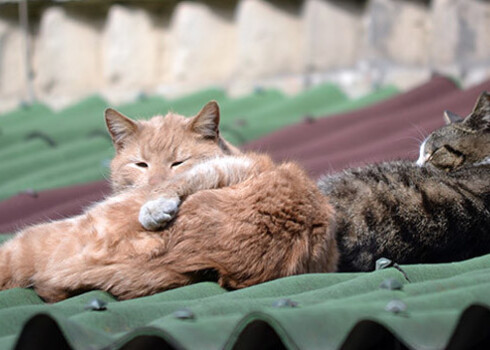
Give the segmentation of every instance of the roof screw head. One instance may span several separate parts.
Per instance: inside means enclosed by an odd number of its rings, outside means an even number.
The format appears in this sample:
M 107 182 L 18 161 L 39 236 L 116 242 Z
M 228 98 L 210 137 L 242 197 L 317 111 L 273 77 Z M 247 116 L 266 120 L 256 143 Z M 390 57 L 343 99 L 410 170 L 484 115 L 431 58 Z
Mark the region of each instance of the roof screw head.
M 137 98 L 139 101 L 146 100 L 148 97 L 146 93 L 142 91 L 140 91 L 139 93 L 138 91 Z
M 279 299 L 273 302 L 272 306 L 277 308 L 292 307 L 297 307 L 298 305 L 298 303 L 292 300 L 287 298 L 282 298 L 284 299 Z
M 97 298 L 95 298 L 93 299 L 84 306 L 85 310 L 98 311 L 103 311 L 107 309 L 107 302 Z
M 382 289 L 395 290 L 399 290 L 403 289 L 403 284 L 398 280 L 394 278 L 390 278 L 383 280 L 379 287 Z
M 19 104 L 20 108 L 25 109 L 27 109 L 31 107 L 32 105 L 33 104 L 28 101 L 24 100 L 22 100 Z
M 173 315 L 175 318 L 185 320 L 190 320 L 195 319 L 195 315 L 190 309 L 186 308 L 182 308 L 174 312 Z
M 381 258 L 376 261 L 375 269 L 377 270 L 381 270 L 391 266 L 392 265 L 392 261 L 389 259 L 385 258 Z
M 404 312 L 407 308 L 406 304 L 403 301 L 395 299 L 388 302 L 389 303 L 385 306 L 385 310 L 392 313 L 397 314 Z
M 20 194 L 25 194 L 34 198 L 37 198 L 38 196 L 38 195 L 37 191 L 31 188 L 29 188 L 25 190 L 20 192 Z
M 303 118 L 303 123 L 307 124 L 311 124 L 315 122 L 316 121 L 314 117 L 311 115 L 305 115 Z
M 256 85 L 253 90 L 255 94 L 261 94 L 265 92 L 265 90 L 262 86 L 258 85 Z
M 248 124 L 246 119 L 244 118 L 239 118 L 234 121 L 234 123 L 236 126 L 243 127 L 247 125 Z

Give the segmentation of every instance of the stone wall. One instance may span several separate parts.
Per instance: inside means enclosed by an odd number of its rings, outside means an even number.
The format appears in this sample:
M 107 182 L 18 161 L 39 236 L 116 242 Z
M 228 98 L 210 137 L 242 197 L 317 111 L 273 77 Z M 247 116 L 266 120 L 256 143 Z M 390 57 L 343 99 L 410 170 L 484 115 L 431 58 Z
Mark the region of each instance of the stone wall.
M 8 17 L 4 18 L 0 18 L 0 106 L 0 111 L 14 108 L 23 98 L 27 97 L 27 88 L 26 84 L 27 78 L 27 72 L 25 68 L 24 55 L 25 40 L 18 22 Z
M 18 3 L 0 1 L 0 111 L 10 109 L 29 99 L 28 86 L 32 87 L 36 98 L 55 107 L 61 107 L 89 94 L 100 93 L 113 102 L 130 100 L 142 93 L 160 93 L 173 96 L 212 85 L 224 86 L 232 94 L 246 93 L 257 87 L 278 87 L 292 93 L 312 84 L 328 80 L 337 82 L 353 95 L 365 93 L 380 85 L 390 83 L 406 89 L 427 79 L 435 72 L 449 74 L 462 80 L 463 84 L 473 84 L 490 76 L 490 2 L 481 0 L 273 0 L 131 1 L 85 1 L 63 2 L 41 1 L 29 2 L 30 27 L 27 35 L 18 21 Z M 26 38 L 31 55 L 26 57 Z

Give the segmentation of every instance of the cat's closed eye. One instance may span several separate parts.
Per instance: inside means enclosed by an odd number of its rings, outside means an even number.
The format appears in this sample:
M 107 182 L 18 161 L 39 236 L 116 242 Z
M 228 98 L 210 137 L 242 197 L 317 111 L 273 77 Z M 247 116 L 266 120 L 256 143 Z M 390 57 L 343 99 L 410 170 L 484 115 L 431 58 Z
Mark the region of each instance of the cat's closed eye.
M 184 163 L 184 161 L 179 161 L 175 162 L 171 164 L 171 168 L 177 167 L 178 166 Z
M 437 167 L 447 170 L 447 171 L 455 169 L 463 163 L 465 158 L 463 154 L 450 146 L 444 144 L 444 146 L 435 150 L 428 159 L 428 161 Z
M 134 164 L 137 165 L 135 166 L 142 168 L 148 168 L 148 164 L 145 162 L 138 162 Z

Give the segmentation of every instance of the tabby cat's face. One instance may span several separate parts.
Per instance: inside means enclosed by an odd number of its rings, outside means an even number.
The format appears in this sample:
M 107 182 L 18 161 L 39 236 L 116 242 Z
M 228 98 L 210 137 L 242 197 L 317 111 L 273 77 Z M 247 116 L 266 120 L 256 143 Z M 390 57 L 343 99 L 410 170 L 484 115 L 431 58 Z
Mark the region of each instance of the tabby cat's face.
M 106 110 L 106 123 L 116 149 L 116 154 L 111 163 L 111 181 L 114 191 L 120 191 L 130 187 L 155 186 L 189 169 L 197 163 L 210 158 L 238 152 L 239 151 L 220 138 L 218 129 L 219 119 L 219 108 L 215 102 L 210 102 L 194 118 L 186 118 L 180 115 L 170 113 L 165 116 L 156 116 L 147 121 L 134 121 L 111 109 Z
M 484 92 L 480 96 L 472 113 L 464 119 L 450 112 L 445 112 L 445 116 L 446 125 L 430 134 L 422 144 L 420 148 L 420 153 L 417 163 L 420 166 L 428 163 L 447 171 L 451 171 L 464 166 L 481 164 L 490 162 L 490 93 Z

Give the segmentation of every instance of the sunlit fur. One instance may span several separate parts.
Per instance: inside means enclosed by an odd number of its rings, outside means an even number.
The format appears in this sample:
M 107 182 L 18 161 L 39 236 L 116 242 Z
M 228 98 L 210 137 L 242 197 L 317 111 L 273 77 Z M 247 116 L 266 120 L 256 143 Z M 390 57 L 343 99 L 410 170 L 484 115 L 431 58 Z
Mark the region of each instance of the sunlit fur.
M 195 132 L 193 128 L 195 119 L 187 118 L 170 112 L 166 116 L 156 116 L 149 120 L 132 121 L 133 125 L 131 129 L 127 128 L 119 133 L 120 143 L 115 142 L 116 154 L 111 163 L 111 181 L 114 191 L 118 192 L 131 187 L 140 187 L 146 185 L 155 185 L 178 174 L 188 170 L 201 161 L 216 156 L 239 154 L 238 149 L 228 143 L 217 134 L 217 139 L 207 138 Z M 112 126 L 121 128 L 121 117 L 111 124 L 108 123 L 110 132 Z M 138 167 L 137 163 L 146 163 L 148 167 Z M 208 115 L 202 115 L 201 118 L 208 117 Z
M 86 210 L 84 214 L 70 219 L 34 226 L 26 229 L 0 248 L 0 289 L 31 286 L 47 301 L 54 302 L 87 290 L 102 289 L 121 299 L 138 297 L 204 280 L 215 280 L 225 288 L 241 288 L 280 277 L 303 273 L 335 271 L 338 257 L 333 232 L 333 211 L 326 199 L 300 167 L 292 163 L 274 164 L 268 156 L 242 153 L 223 142 L 218 133 L 219 111 L 215 103 L 210 103 L 193 120 L 172 114 L 133 124 L 121 118 L 112 109 L 105 114 L 117 153 L 112 165 L 115 194 Z M 184 175 L 187 170 L 201 177 L 208 161 L 211 168 L 221 164 L 220 156 L 227 165 L 216 169 L 231 174 L 236 170 L 234 164 L 246 169 L 245 176 L 220 176 L 231 180 L 218 182 L 218 186 L 207 189 L 201 188 L 195 192 L 187 189 L 176 218 L 161 231 L 151 232 L 144 230 L 138 221 L 139 210 L 148 199 L 165 190 L 164 184 L 172 180 L 176 174 Z M 144 162 L 149 166 L 139 170 L 138 162 Z M 194 177 L 193 184 L 201 184 L 200 179 Z M 237 156 L 236 162 L 224 159 Z
M 490 253 L 490 172 L 490 97 L 488 93 L 482 93 L 473 112 L 463 120 L 452 113 L 446 113 L 447 125 L 431 133 L 422 145 L 419 158 L 416 164 L 408 161 L 400 161 L 369 165 L 361 168 L 347 169 L 340 173 L 323 177 L 319 182 L 319 186 L 335 209 L 337 243 L 341 257 L 339 263 L 339 271 L 370 271 L 374 269 L 376 260 L 382 257 L 389 258 L 399 264 L 451 262 Z
M 463 167 L 478 164 L 484 164 L 490 158 L 490 94 L 485 92 L 480 95 L 472 112 L 472 113 L 465 118 L 459 117 L 453 113 L 445 111 L 445 117 L 446 125 L 432 133 L 425 139 L 420 148 L 420 154 L 416 164 L 421 166 L 427 162 L 437 167 L 446 171 L 451 171 Z

